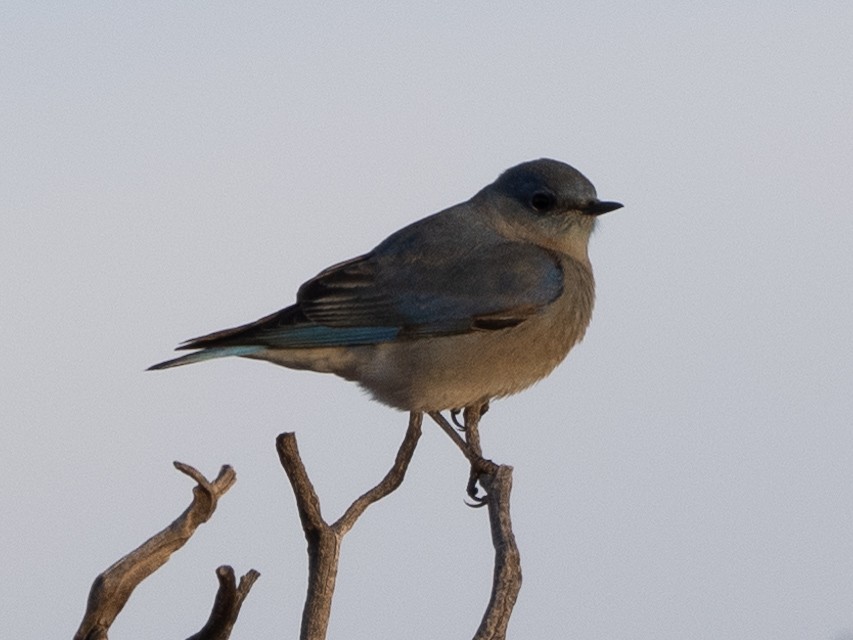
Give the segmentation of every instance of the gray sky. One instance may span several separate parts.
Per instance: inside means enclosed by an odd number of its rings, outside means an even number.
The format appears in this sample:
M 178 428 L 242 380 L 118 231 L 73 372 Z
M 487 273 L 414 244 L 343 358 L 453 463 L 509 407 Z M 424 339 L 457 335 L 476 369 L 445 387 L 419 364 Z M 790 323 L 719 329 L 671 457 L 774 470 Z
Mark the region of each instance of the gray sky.
M 405 429 L 406 416 L 370 401 L 355 387 L 335 378 L 231 359 L 156 374 L 142 371 L 183 339 L 257 318 L 291 303 L 298 285 L 329 264 L 368 250 L 397 227 L 467 198 L 512 164 L 545 155 L 569 162 L 590 177 L 602 198 L 623 201 L 626 207 L 603 218 L 590 247 L 599 290 L 595 317 L 585 340 L 552 376 L 524 394 L 495 403 L 482 424 L 486 454 L 515 467 L 513 515 L 525 580 L 509 633 L 514 638 L 829 639 L 853 634 L 853 255 L 853 48 L 853 10 L 848 2 L 438 3 L 418 8 L 359 2 L 226 4 L 220 3 L 12 3 L 0 6 L 0 423 L 2 427 L 0 638 L 70 637 L 80 621 L 92 577 L 175 517 L 190 500 L 192 483 L 170 467 L 179 458 L 213 477 L 222 463 L 234 464 L 239 478 L 213 518 L 172 561 L 140 587 L 112 630 L 116 638 L 186 637 L 202 626 L 213 600 L 219 563 L 263 573 L 241 612 L 234 638 L 296 637 L 305 586 L 305 546 L 290 490 L 273 449 L 276 433 L 293 429 L 329 520 L 386 472 Z M 463 506 L 466 464 L 444 435 L 428 425 L 406 484 L 368 512 L 346 539 L 329 638 L 460 638 L 472 635 L 487 601 L 492 559 L 486 513 Z

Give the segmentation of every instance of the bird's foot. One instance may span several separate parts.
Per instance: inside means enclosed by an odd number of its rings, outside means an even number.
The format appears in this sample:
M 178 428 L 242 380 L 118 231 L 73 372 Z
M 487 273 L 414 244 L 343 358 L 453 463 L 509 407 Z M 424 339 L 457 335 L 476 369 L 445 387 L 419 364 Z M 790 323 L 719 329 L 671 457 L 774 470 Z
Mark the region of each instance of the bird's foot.
M 468 506 L 477 507 L 484 506 L 488 500 L 488 495 L 479 496 L 478 483 L 488 491 L 488 482 L 482 483 L 483 476 L 493 476 L 497 471 L 499 465 L 483 457 L 479 436 L 479 420 L 483 413 L 488 410 L 488 400 L 478 405 L 471 405 L 465 408 L 463 412 L 464 424 L 460 424 L 458 418 L 459 410 L 451 410 L 451 418 L 456 427 L 439 412 L 429 412 L 428 414 L 454 442 L 469 461 L 470 467 L 469 479 L 466 488 L 466 492 L 473 502 Z M 465 433 L 465 438 L 459 435 L 458 429 Z
M 481 456 L 477 456 L 470 459 L 471 464 L 466 493 L 473 502 L 465 504 L 474 508 L 484 507 L 488 502 L 488 494 L 479 495 L 478 484 L 483 476 L 491 476 L 495 474 L 498 468 L 496 463 Z

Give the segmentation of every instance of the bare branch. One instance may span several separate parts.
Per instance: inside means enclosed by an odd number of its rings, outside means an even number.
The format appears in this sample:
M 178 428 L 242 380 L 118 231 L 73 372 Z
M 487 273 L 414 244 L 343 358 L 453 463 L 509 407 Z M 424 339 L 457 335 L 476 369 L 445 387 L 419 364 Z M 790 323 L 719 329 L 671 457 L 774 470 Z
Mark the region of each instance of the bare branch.
M 207 622 L 199 632 L 188 638 L 188 640 L 228 640 L 243 603 L 260 573 L 252 569 L 241 577 L 239 585 L 237 585 L 233 568 L 224 564 L 216 570 L 217 577 L 219 581 L 219 587 L 210 616 Z
M 503 640 L 521 585 L 522 578 L 519 552 L 512 529 L 510 514 L 510 498 L 512 483 L 512 467 L 498 464 L 483 458 L 479 435 L 479 420 L 488 409 L 488 403 L 466 407 L 464 411 L 464 440 L 439 412 L 429 414 L 460 448 L 471 464 L 470 476 L 467 490 L 468 494 L 476 503 L 470 506 L 488 506 L 492 538 L 495 554 L 492 590 L 490 600 L 474 640 Z M 477 481 L 483 486 L 488 494 L 482 498 L 477 496 Z
M 476 634 L 473 640 L 504 640 L 507 628 L 521 586 L 522 578 L 519 552 L 512 529 L 510 514 L 510 496 L 512 485 L 512 466 L 500 465 L 494 475 L 482 475 L 479 480 L 487 490 L 486 500 L 488 507 L 493 545 L 495 550 L 495 561 L 492 590 L 489 604 Z
M 284 433 L 279 435 L 276 442 L 280 460 L 293 489 L 308 546 L 309 566 L 308 588 L 303 614 L 300 635 L 300 640 L 323 640 L 326 635 L 336 580 L 342 539 L 369 506 L 394 491 L 401 484 L 421 433 L 422 413 L 411 413 L 406 435 L 399 449 L 393 466 L 382 480 L 373 488 L 355 500 L 340 519 L 331 526 L 323 519 L 319 500 L 299 455 L 294 433 Z
M 388 495 L 401 485 L 421 435 L 423 413 L 411 413 L 407 430 L 391 468 L 379 483 L 356 499 L 333 525 L 329 525 L 322 516 L 320 502 L 301 459 L 294 433 L 283 433 L 276 439 L 277 451 L 292 488 L 308 545 L 309 581 L 300 634 L 301 640 L 324 640 L 327 631 L 343 538 L 369 506 Z M 90 591 L 86 613 L 74 640 L 106 640 L 110 627 L 138 584 L 168 561 L 172 553 L 184 545 L 200 525 L 211 517 L 220 498 L 237 479 L 233 469 L 224 465 L 216 479 L 209 481 L 196 468 L 175 461 L 176 469 L 196 480 L 191 504 L 174 522 L 113 565 L 96 578 Z M 511 526 L 509 505 L 512 481 L 512 468 L 483 458 L 478 428 L 480 418 L 488 407 L 484 405 L 465 408 L 464 440 L 440 413 L 429 414 L 454 440 L 472 465 L 468 493 L 483 506 L 488 506 L 495 559 L 491 597 L 474 640 L 503 640 L 521 584 L 520 558 Z M 217 569 L 219 587 L 209 619 L 202 629 L 187 640 L 228 640 L 244 601 L 260 574 L 252 569 L 237 584 L 232 567 L 222 566 Z M 477 481 L 488 491 L 484 498 L 475 498 Z
M 276 441 L 279 457 L 293 490 L 308 547 L 309 565 L 309 581 L 300 634 L 301 640 L 322 640 L 326 634 L 339 561 L 341 537 L 330 527 L 322 517 L 319 500 L 299 455 L 295 434 L 288 432 L 279 435 Z
M 291 484 L 297 504 L 297 508 L 305 531 L 321 529 L 327 525 L 322 516 L 319 500 L 299 454 L 295 433 L 287 432 L 279 435 L 276 441 L 276 445 L 280 460 Z
M 428 414 L 433 420 L 451 439 L 470 462 L 474 462 L 476 455 L 456 430 L 440 412 L 429 412 Z
M 360 516 L 370 505 L 386 496 L 398 488 L 403 480 L 421 434 L 423 414 L 412 412 L 410 416 L 407 431 L 396 456 L 394 464 L 383 479 L 374 487 L 360 496 L 332 526 L 343 536 L 350 530 Z
M 75 640 L 107 640 L 108 630 L 138 584 L 167 562 L 171 554 L 183 546 L 193 534 L 198 526 L 208 520 L 215 510 L 218 500 L 235 482 L 236 474 L 230 466 L 224 465 L 215 480 L 209 481 L 194 467 L 175 461 L 175 468 L 194 479 L 198 484 L 193 490 L 193 500 L 187 508 L 174 522 L 108 568 L 95 579 L 90 590 L 86 613 L 75 636 Z

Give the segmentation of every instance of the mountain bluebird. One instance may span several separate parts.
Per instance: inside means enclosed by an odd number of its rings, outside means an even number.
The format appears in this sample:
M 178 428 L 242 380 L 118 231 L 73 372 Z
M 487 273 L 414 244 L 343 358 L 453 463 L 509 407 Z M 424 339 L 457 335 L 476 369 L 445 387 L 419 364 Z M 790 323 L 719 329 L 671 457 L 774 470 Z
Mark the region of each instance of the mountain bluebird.
M 358 383 L 380 402 L 410 412 L 435 412 L 483 405 L 491 399 L 517 393 L 548 375 L 584 335 L 593 310 L 594 282 L 586 247 L 598 215 L 620 208 L 620 203 L 599 200 L 592 184 L 573 167 L 549 158 L 513 166 L 467 201 L 425 218 L 394 233 L 368 253 L 328 268 L 300 287 L 293 305 L 254 322 L 189 340 L 177 348 L 197 351 L 150 367 L 162 369 L 230 355 L 267 361 L 290 368 L 332 373 Z

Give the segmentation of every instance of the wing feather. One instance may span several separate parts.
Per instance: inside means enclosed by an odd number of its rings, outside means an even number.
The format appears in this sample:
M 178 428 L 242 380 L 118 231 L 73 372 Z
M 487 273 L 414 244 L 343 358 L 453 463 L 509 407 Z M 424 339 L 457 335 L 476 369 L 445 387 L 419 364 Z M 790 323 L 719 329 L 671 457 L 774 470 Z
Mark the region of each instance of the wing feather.
M 428 233 L 419 239 L 421 226 L 416 224 L 392 236 L 371 253 L 331 266 L 299 288 L 296 304 L 246 325 L 219 331 L 185 342 L 178 349 L 207 349 L 250 346 L 281 348 L 298 348 L 374 344 L 397 339 L 505 329 L 519 324 L 539 312 L 560 296 L 563 290 L 563 275 L 558 256 L 538 246 L 501 239 L 471 243 L 459 238 L 439 243 L 431 240 L 438 234 Z

